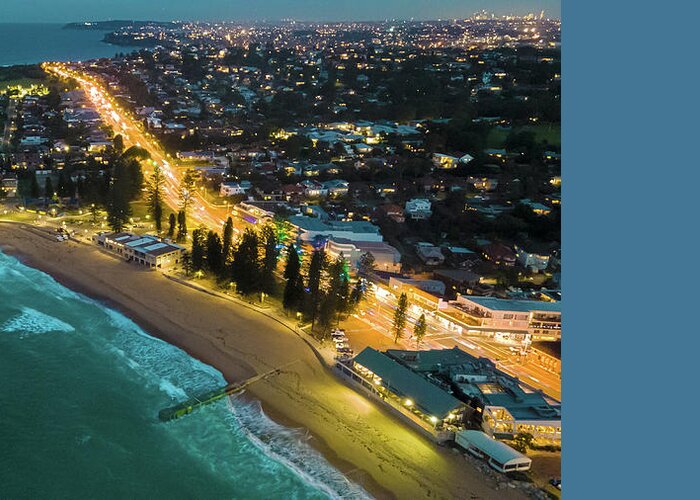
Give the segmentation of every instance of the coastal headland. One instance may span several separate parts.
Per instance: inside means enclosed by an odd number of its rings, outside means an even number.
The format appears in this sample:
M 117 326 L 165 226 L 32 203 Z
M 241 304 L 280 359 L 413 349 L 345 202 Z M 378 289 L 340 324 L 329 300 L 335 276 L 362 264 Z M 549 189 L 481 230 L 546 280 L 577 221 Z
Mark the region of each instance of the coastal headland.
M 374 403 L 345 385 L 322 364 L 307 343 L 278 322 L 244 306 L 187 287 L 166 278 L 161 274 L 137 268 L 92 246 L 73 242 L 55 242 L 30 226 L 0 222 L 0 249 L 31 266 L 49 274 L 65 286 L 103 303 L 125 314 L 151 334 L 181 348 L 196 358 L 215 367 L 223 373 L 227 381 L 232 382 L 296 361 L 279 375 L 253 384 L 245 396 L 260 401 L 265 412 L 278 422 L 287 426 L 307 429 L 311 438 L 309 442 L 350 479 L 358 483 L 377 498 L 440 498 L 499 499 L 523 498 L 522 492 L 509 488 L 499 488 L 497 482 L 484 475 L 460 455 L 439 447 L 407 427 Z

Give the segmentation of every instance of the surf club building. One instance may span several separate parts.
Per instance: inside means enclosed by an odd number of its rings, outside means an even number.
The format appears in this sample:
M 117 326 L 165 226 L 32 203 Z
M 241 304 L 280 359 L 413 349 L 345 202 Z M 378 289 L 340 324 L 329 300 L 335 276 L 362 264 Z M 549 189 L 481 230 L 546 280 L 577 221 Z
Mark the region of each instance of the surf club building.
M 124 258 L 128 261 L 154 269 L 166 269 L 174 267 L 181 262 L 184 251 L 184 247 L 164 241 L 156 236 L 147 235 L 141 236 L 125 232 L 116 233 L 100 233 L 94 236 L 93 240 L 108 251 Z

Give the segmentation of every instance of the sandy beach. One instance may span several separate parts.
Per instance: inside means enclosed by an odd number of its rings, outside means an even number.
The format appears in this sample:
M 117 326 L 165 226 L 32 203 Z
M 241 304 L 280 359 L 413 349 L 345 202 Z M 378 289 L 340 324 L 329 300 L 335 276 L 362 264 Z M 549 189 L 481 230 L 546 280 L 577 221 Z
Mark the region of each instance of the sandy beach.
M 283 425 L 307 429 L 312 437 L 310 443 L 350 479 L 362 485 L 377 498 L 424 498 L 497 499 L 523 498 L 522 493 L 510 488 L 500 489 L 495 481 L 485 476 L 461 456 L 434 444 L 400 422 L 377 405 L 345 385 L 324 366 L 305 342 L 286 327 L 254 310 L 195 290 L 170 280 L 160 274 L 131 265 L 92 246 L 73 242 L 57 242 L 43 236 L 35 228 L 0 222 L 0 249 L 31 266 L 46 272 L 67 287 L 104 303 L 131 318 L 149 333 L 183 349 L 193 356 L 221 371 L 228 381 L 234 381 L 295 361 L 281 375 L 253 384 L 244 397 L 259 399 L 267 414 Z

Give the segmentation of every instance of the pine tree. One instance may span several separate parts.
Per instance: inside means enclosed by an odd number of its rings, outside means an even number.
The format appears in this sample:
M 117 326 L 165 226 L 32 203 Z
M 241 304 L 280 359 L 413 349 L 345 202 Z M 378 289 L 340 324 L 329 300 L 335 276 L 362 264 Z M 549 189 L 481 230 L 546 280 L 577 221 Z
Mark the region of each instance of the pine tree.
M 257 233 L 251 229 L 247 229 L 242 236 L 240 244 L 234 253 L 233 270 L 233 277 L 237 287 L 238 292 L 244 295 L 250 295 L 260 291 L 260 272 L 259 241 Z
M 157 233 L 160 234 L 162 227 L 163 205 L 163 186 L 165 182 L 165 178 L 163 174 L 160 166 L 156 163 L 152 174 L 149 179 L 148 186 L 148 210 L 154 221 Z
M 395 310 L 392 328 L 394 335 L 394 342 L 397 343 L 399 339 L 403 337 L 405 327 L 407 320 L 408 299 L 406 294 L 402 293 L 399 298 L 396 310 Z
M 231 217 L 228 217 L 224 226 L 223 232 L 222 245 L 222 252 L 224 265 L 226 265 L 230 259 L 233 245 L 233 222 Z
M 303 282 L 303 278 L 301 274 L 301 264 L 298 252 L 292 243 L 287 248 L 287 259 L 285 267 L 284 276 L 286 282 L 284 291 L 283 302 L 284 308 L 289 311 L 298 311 L 301 307 L 304 296 Z
M 186 240 L 188 231 L 187 228 L 186 214 L 184 210 L 179 210 L 177 217 L 177 223 L 178 227 L 177 232 L 177 238 L 176 238 L 178 242 L 182 242 Z
M 339 322 L 341 315 L 346 311 L 347 307 L 348 291 L 349 291 L 346 264 L 345 260 L 341 254 L 329 267 L 328 271 L 329 277 L 327 287 L 321 298 L 319 310 L 319 323 L 322 327 L 324 332 L 327 331 L 332 322 L 335 320 Z
M 262 291 L 268 294 L 274 294 L 276 285 L 274 273 L 277 267 L 277 260 L 279 253 L 277 246 L 278 242 L 276 233 L 274 229 L 271 225 L 267 225 L 262 229 L 261 236 L 263 247 L 263 252 L 261 274 L 261 285 Z
M 175 235 L 176 225 L 176 218 L 175 214 L 171 212 L 169 218 L 169 226 L 167 234 L 168 238 L 172 239 Z
M 419 348 L 425 336 L 427 328 L 425 314 L 421 314 L 415 326 L 413 335 L 415 339 L 416 345 Z
M 349 310 L 352 310 L 357 307 L 362 300 L 364 296 L 365 290 L 366 285 L 363 279 L 358 279 L 353 287 L 350 295 L 349 304 Z
M 205 246 L 204 233 L 202 229 L 195 229 L 192 233 L 192 243 L 191 262 L 191 266 L 194 271 L 200 271 L 204 268 L 205 260 Z
M 113 180 L 108 196 L 107 206 L 108 222 L 112 230 L 116 232 L 122 231 L 126 225 L 132 213 L 128 198 L 126 182 L 123 177 L 119 177 Z
M 222 245 L 220 236 L 213 231 L 209 231 L 206 240 L 206 250 L 207 266 L 210 272 L 211 272 L 218 277 L 222 276 L 223 264 Z
M 312 255 L 308 272 L 308 292 L 305 309 L 306 315 L 310 318 L 312 325 L 312 330 L 315 323 L 321 298 L 321 276 L 326 264 L 325 252 L 322 250 L 315 250 Z
M 180 190 L 180 209 L 187 214 L 192 201 L 195 195 L 196 189 L 197 172 L 193 169 L 188 169 L 185 173 L 182 180 Z

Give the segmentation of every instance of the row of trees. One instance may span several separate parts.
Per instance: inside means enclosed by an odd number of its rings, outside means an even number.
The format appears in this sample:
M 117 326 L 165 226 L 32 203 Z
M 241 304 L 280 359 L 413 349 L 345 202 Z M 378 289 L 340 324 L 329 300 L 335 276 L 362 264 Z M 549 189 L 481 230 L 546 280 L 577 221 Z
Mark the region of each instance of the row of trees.
M 211 273 L 219 282 L 235 285 L 237 292 L 245 296 L 278 296 L 280 289 L 276 274 L 281 253 L 287 254 L 283 274 L 284 286 L 281 296 L 285 311 L 300 315 L 312 325 L 312 329 L 325 333 L 355 308 L 364 295 L 365 284 L 363 280 L 358 281 L 351 288 L 347 261 L 341 256 L 330 260 L 323 250 L 315 250 L 305 264 L 295 244 L 289 244 L 282 253 L 276 228 L 271 223 L 258 230 L 248 228 L 237 242 L 233 241 L 234 229 L 230 216 L 224 225 L 222 235 L 199 228 L 192 231 L 192 247 L 189 266 L 191 271 Z
M 312 253 L 305 274 L 303 270 L 303 262 L 295 246 L 291 244 L 286 248 L 287 258 L 284 272 L 285 286 L 283 297 L 283 304 L 286 311 L 301 313 L 306 321 L 310 321 L 313 329 L 319 326 L 322 333 L 326 333 L 334 323 L 337 324 L 345 316 L 351 313 L 362 299 L 365 291 L 365 280 L 358 280 L 351 289 L 347 262 L 341 254 L 335 259 L 329 259 L 323 250 L 316 250 Z
M 406 293 L 402 293 L 399 298 L 397 303 L 397 307 L 394 313 L 392 328 L 392 332 L 394 336 L 394 342 L 397 343 L 399 339 L 404 336 L 408 318 L 408 298 Z M 427 329 L 425 314 L 421 314 L 414 327 L 413 334 L 413 338 L 419 347 L 425 336 Z
M 201 228 L 195 229 L 192 233 L 191 267 L 194 272 L 205 271 L 216 277 L 220 282 L 234 283 L 238 292 L 247 296 L 263 293 L 269 295 L 276 294 L 276 280 L 274 274 L 276 270 L 279 254 L 277 233 L 272 225 L 265 226 L 259 231 L 247 229 L 235 246 L 233 241 L 234 229 L 232 220 L 230 216 L 224 225 L 222 235 L 212 231 L 207 232 Z

